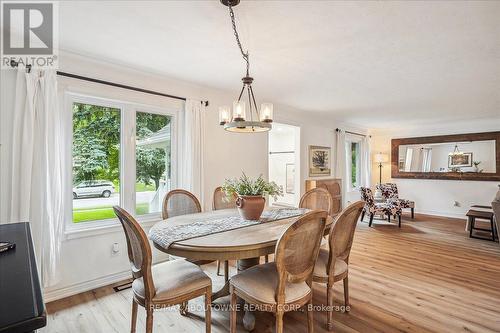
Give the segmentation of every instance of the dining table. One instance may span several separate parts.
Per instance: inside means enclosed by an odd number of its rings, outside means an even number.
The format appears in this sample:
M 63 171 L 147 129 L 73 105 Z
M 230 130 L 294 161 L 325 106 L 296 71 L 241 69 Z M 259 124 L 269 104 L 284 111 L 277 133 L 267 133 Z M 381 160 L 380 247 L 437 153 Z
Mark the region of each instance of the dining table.
M 274 253 L 277 242 L 286 229 L 310 210 L 298 208 L 279 208 L 267 207 L 263 213 L 259 221 L 249 221 L 241 218 L 237 209 L 229 209 L 209 211 L 200 213 L 182 215 L 171 217 L 157 223 L 150 229 L 149 237 L 156 249 L 169 255 L 182 257 L 194 261 L 218 261 L 236 260 L 238 272 L 260 264 L 260 257 Z M 244 328 L 250 331 L 254 329 L 255 322 L 254 314 L 250 311 L 246 311 L 243 320 Z M 221 289 L 213 292 L 212 301 L 229 295 L 229 280 Z M 327 235 L 333 219 L 328 216 L 324 235 Z

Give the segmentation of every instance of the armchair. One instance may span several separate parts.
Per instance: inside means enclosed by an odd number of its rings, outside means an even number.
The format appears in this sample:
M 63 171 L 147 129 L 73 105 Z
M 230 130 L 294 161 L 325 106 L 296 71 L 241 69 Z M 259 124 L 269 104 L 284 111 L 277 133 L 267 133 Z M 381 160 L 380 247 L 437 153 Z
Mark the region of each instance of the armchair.
M 391 215 L 395 217 L 397 216 L 399 221 L 398 226 L 401 227 L 401 215 L 402 209 L 397 202 L 393 201 L 389 201 L 381 203 L 377 203 L 374 199 L 372 190 L 370 188 L 362 187 L 360 188 L 361 198 L 365 203 L 365 205 L 361 216 L 361 220 L 365 219 L 364 218 L 365 214 L 369 214 L 370 218 L 369 225 L 371 227 L 373 220 L 375 214 L 387 215 L 389 223 Z
M 404 199 L 399 198 L 397 184 L 393 183 L 386 183 L 380 184 L 380 183 L 376 185 L 377 190 L 380 190 L 382 194 L 382 197 L 388 201 L 396 202 L 402 209 L 409 208 L 411 209 L 411 218 L 414 219 L 414 214 L 415 202 L 410 200 Z

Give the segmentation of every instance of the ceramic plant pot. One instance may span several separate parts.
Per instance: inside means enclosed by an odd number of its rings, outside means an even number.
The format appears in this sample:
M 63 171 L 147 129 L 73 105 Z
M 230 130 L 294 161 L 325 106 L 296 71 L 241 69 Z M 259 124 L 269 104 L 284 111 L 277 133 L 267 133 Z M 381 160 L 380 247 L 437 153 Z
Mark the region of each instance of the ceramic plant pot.
M 264 209 L 265 205 L 265 198 L 261 196 L 251 196 L 239 195 L 236 201 L 237 206 L 240 214 L 244 219 L 249 220 L 259 220 L 260 217 Z

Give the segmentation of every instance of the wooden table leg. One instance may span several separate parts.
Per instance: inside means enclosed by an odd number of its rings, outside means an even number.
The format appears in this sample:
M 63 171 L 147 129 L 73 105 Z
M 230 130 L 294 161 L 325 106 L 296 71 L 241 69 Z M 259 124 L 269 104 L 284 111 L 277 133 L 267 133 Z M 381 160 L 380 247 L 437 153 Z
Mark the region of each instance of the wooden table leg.
M 258 258 L 254 258 L 244 259 L 238 260 L 238 272 L 240 272 L 254 266 L 258 265 L 260 262 L 260 257 L 256 257 Z M 245 313 L 243 319 L 243 325 L 246 330 L 251 331 L 254 329 L 255 325 L 255 316 L 253 312 L 251 311 L 245 311 Z
M 221 289 L 217 291 L 212 294 L 212 303 L 219 298 L 227 296 L 230 294 L 229 289 L 229 281 L 227 281 Z

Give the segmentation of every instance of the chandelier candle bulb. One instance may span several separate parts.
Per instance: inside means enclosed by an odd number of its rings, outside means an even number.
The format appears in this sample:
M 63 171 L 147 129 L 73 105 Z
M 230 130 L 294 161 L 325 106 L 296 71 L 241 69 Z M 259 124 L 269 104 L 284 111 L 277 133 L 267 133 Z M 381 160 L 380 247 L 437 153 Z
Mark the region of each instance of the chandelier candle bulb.
M 233 121 L 244 121 L 245 119 L 245 102 L 241 101 L 235 101 L 233 104 Z
M 273 121 L 273 104 L 271 103 L 262 103 L 261 106 L 261 110 L 260 112 L 261 118 L 260 120 L 264 122 L 269 122 L 269 123 Z
M 220 125 L 224 125 L 229 122 L 230 122 L 230 107 L 228 106 L 222 106 L 220 107 L 219 108 L 219 121 Z

